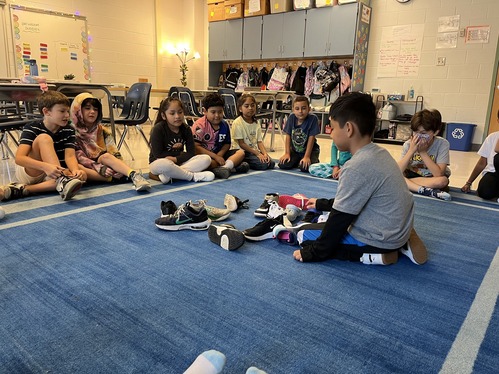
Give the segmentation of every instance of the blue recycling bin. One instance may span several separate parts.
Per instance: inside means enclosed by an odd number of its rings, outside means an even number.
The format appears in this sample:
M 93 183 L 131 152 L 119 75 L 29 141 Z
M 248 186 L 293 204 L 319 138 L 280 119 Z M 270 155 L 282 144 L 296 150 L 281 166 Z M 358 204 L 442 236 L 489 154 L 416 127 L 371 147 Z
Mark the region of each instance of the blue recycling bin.
M 466 151 L 470 151 L 472 142 L 473 134 L 476 124 L 458 123 L 447 123 L 446 132 L 446 139 L 449 141 L 451 150 Z

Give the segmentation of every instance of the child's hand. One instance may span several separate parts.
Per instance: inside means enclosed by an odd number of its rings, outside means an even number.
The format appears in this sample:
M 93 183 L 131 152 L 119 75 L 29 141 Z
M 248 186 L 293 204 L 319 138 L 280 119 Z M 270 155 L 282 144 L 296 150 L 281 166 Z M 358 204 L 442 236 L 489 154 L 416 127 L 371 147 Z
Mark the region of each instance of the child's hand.
M 465 193 L 469 193 L 471 190 L 472 184 L 470 183 L 466 183 L 462 188 L 461 186 L 461 191 Z
M 213 158 L 217 163 L 220 167 L 221 166 L 225 165 L 225 159 L 222 157 L 218 155 L 215 155 Z
M 420 143 L 420 139 L 418 135 L 417 134 L 413 134 L 410 141 L 408 153 L 413 154 L 417 152 L 419 143 Z
M 317 198 L 310 198 L 310 200 L 309 198 L 306 206 L 306 210 L 311 209 L 315 209 L 316 207 L 316 202 Z
M 86 181 L 87 177 L 86 173 L 82 170 L 81 169 L 77 169 L 77 170 L 73 172 L 73 173 L 68 176 L 75 178 L 76 178 L 83 181 Z M 108 169 L 110 169 L 109 167 Z
M 290 160 L 290 154 L 286 153 L 284 155 L 280 157 L 279 162 L 279 163 L 283 163 L 291 161 Z
M 64 170 L 66 170 L 63 167 L 50 164 L 46 163 L 43 171 L 48 177 L 52 179 L 56 179 L 63 175 Z
M 293 255 L 294 259 L 298 261 L 303 262 L 303 260 L 301 255 L 301 251 L 299 250 L 295 250 L 293 253 Z
M 333 172 L 331 177 L 334 179 L 338 179 L 340 174 L 340 170 L 341 170 L 338 166 L 334 166 L 333 168 Z
M 299 164 L 301 169 L 305 170 L 309 170 L 308 169 L 311 163 L 311 159 L 308 157 L 303 157 Z

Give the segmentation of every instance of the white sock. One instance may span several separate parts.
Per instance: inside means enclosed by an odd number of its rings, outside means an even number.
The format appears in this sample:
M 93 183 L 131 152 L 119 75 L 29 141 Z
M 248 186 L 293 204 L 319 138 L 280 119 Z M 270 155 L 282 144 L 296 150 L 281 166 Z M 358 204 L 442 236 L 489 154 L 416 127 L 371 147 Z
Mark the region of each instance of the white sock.
M 201 353 L 191 365 L 183 374 L 220 374 L 224 367 L 226 362 L 226 358 L 224 354 L 218 351 L 214 350 L 211 350 Z
M 232 160 L 226 160 L 225 165 L 222 166 L 222 167 L 230 169 L 230 170 L 234 168 L 234 164 Z

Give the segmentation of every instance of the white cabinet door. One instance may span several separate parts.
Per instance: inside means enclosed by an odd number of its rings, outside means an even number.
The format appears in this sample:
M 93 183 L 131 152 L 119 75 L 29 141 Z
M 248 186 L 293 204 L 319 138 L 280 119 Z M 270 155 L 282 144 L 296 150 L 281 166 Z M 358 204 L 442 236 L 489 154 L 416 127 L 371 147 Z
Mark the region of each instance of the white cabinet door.
M 226 21 L 212 22 L 209 23 L 209 57 L 210 61 L 240 60 L 242 57 L 242 27 L 243 23 L 241 19 L 240 19 Z
M 249 17 L 244 19 L 243 26 L 243 60 L 255 60 L 261 58 L 262 40 L 262 16 L 256 17 Z

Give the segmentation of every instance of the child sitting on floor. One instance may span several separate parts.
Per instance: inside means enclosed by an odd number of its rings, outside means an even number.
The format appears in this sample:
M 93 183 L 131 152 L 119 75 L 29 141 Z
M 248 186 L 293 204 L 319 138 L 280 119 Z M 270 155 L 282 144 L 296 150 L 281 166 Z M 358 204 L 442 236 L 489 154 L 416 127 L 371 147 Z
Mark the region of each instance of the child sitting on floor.
M 242 149 L 245 153 L 244 161 L 249 164 L 250 169 L 259 170 L 273 169 L 275 164 L 268 154 L 262 140 L 262 134 L 260 124 L 255 120 L 256 108 L 256 99 L 250 94 L 242 94 L 237 103 L 237 106 L 240 116 L 236 118 L 232 124 L 231 132 L 232 134 L 232 149 Z
M 448 187 L 450 174 L 449 163 L 449 153 L 450 145 L 448 141 L 438 136 L 441 128 L 441 116 L 439 112 L 435 110 L 431 111 L 425 109 L 414 114 L 411 120 L 411 127 L 413 134 L 410 139 L 403 144 L 402 157 L 398 162 L 399 168 L 404 174 L 406 183 L 410 191 L 444 200 L 451 200 L 450 194 L 440 190 Z
M 414 263 L 423 264 L 427 257 L 426 249 L 413 228 L 414 201 L 395 162 L 388 152 L 371 141 L 376 121 L 375 106 L 370 95 L 357 92 L 352 92 L 339 97 L 332 105 L 329 113 L 332 130 L 330 135 L 340 151 L 351 151 L 352 157 L 345 165 L 338 183 L 337 193 L 334 199 L 308 199 L 307 208 L 330 212 L 326 222 L 315 229 L 307 230 L 302 233 L 301 249 L 294 251 L 293 257 L 300 262 L 321 261 L 331 258 L 354 261 L 361 261 L 366 264 L 391 264 L 397 261 L 399 251 L 408 256 Z
M 331 144 L 331 160 L 329 164 L 325 163 L 318 163 L 310 165 L 309 170 L 311 175 L 323 178 L 329 178 L 338 179 L 340 174 L 341 169 L 346 162 L 352 157 L 351 153 L 347 151 L 339 151 L 334 142 L 334 140 Z
M 285 134 L 285 152 L 279 160 L 279 168 L 284 169 L 290 169 L 299 167 L 302 172 L 307 172 L 311 164 L 318 163 L 319 159 L 320 148 L 316 140 L 316 135 L 320 133 L 317 116 L 310 114 L 310 106 L 308 98 L 304 96 L 298 96 L 293 100 L 292 107 L 293 113 L 289 115 L 283 130 Z
M 215 177 L 213 173 L 209 171 L 204 171 L 210 166 L 211 158 L 207 155 L 195 155 L 195 144 L 191 130 L 185 122 L 183 104 L 179 99 L 170 97 L 161 102 L 155 122 L 150 137 L 151 150 L 149 155 L 150 169 L 150 179 L 160 180 L 163 184 L 167 184 L 173 179 L 192 181 L 197 182 L 212 181 Z
M 88 93 L 83 93 L 76 96 L 73 101 L 70 109 L 71 119 L 76 132 L 76 155 L 80 169 L 84 170 L 89 180 L 93 181 L 108 182 L 121 179 L 124 176 L 129 178 L 132 182 L 136 191 L 145 191 L 151 188 L 150 184 L 142 175 L 139 171 L 133 169 L 124 163 L 115 143 L 110 131 L 101 124 L 102 116 L 102 105 L 100 101 Z
M 196 146 L 196 154 L 204 154 L 211 157 L 211 161 L 210 170 L 214 173 L 217 178 L 228 179 L 232 172 L 247 172 L 249 169 L 249 165 L 243 161 L 245 155 L 243 150 L 230 150 L 231 144 L 231 138 L 229 125 L 223 119 L 223 113 L 224 101 L 220 94 L 216 93 L 210 93 L 202 101 L 203 112 L 204 116 L 198 119 L 192 126 L 192 131 Z
M 12 183 L 6 186 L 2 186 L 2 200 L 15 199 L 35 194 L 53 191 L 57 191 L 63 200 L 69 200 L 79 191 L 83 183 L 87 178 L 86 173 L 78 168 L 78 162 L 75 155 L 75 130 L 69 125 L 69 111 L 70 103 L 68 98 L 62 93 L 55 91 L 46 91 L 38 99 L 38 107 L 43 116 L 43 120 L 35 121 L 24 126 L 19 142 L 20 144 L 17 150 L 15 159 L 16 165 L 16 178 L 19 183 Z

